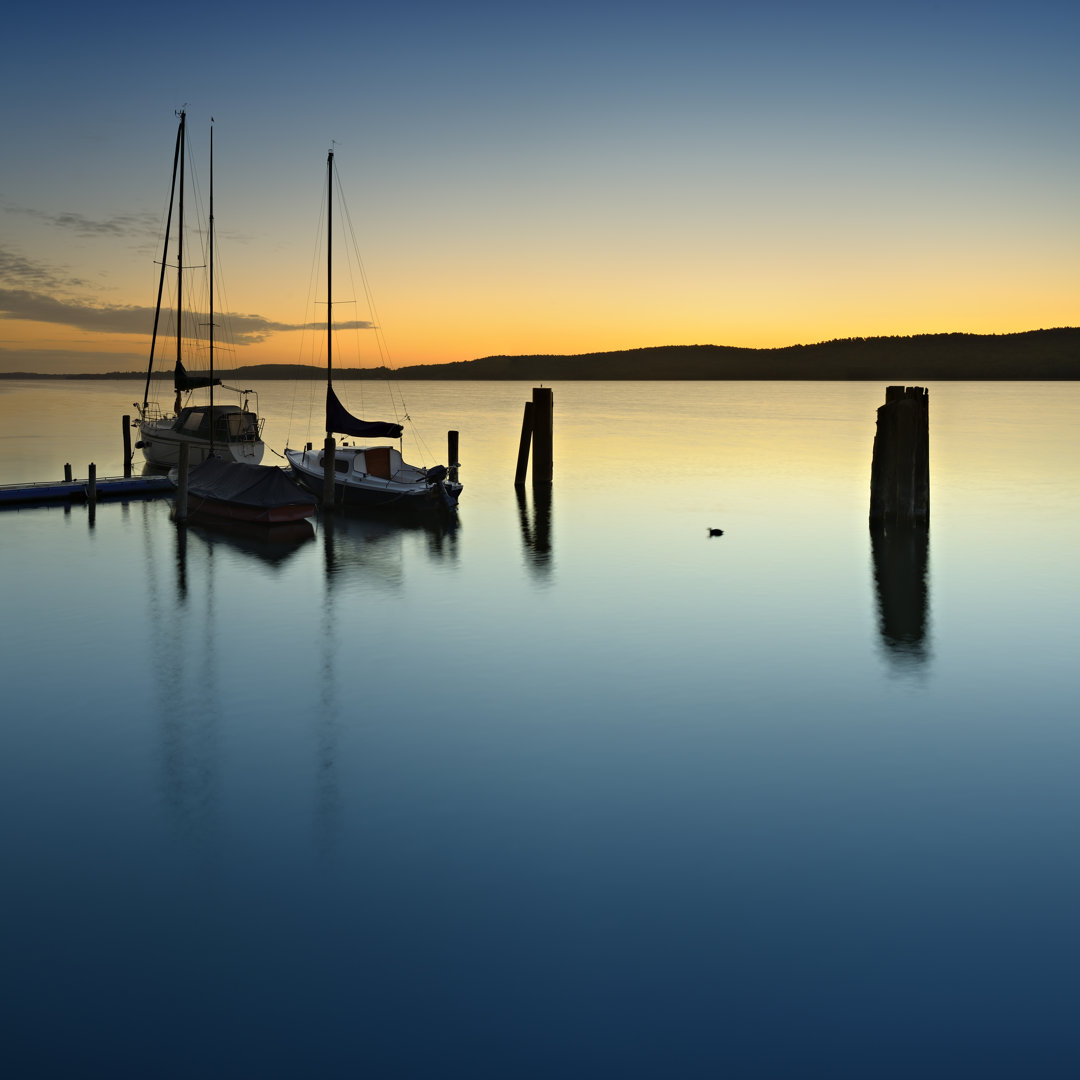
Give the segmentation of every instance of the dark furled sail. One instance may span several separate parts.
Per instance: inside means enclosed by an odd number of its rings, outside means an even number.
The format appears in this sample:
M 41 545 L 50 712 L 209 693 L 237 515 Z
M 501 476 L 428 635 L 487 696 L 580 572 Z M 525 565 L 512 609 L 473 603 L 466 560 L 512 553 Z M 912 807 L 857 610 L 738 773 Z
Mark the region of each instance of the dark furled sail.
M 361 437 L 398 439 L 402 436 L 402 425 L 390 422 L 364 421 L 354 416 L 341 404 L 332 387 L 328 384 L 326 402 L 326 430 L 333 433 Z
M 221 385 L 221 379 L 204 376 L 195 376 L 189 375 L 181 362 L 177 359 L 174 370 L 174 387 L 179 392 L 208 387 L 214 385 Z

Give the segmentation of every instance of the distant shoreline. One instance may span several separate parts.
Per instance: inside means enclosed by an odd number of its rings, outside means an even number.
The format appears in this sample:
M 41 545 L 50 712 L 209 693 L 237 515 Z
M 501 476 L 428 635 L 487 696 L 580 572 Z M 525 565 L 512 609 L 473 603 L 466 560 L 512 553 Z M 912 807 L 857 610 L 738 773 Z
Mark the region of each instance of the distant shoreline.
M 492 356 L 455 363 L 335 370 L 335 379 L 523 381 L 640 381 L 777 380 L 800 381 L 920 380 L 1023 381 L 1080 380 L 1080 328 L 1067 327 L 998 335 L 956 333 L 840 339 L 814 344 L 762 349 L 708 345 L 665 346 L 572 355 Z M 223 380 L 318 380 L 325 377 L 324 367 L 298 364 L 256 364 L 221 372 Z M 145 378 L 145 371 L 88 374 L 22 372 L 0 372 L 0 379 L 121 380 Z

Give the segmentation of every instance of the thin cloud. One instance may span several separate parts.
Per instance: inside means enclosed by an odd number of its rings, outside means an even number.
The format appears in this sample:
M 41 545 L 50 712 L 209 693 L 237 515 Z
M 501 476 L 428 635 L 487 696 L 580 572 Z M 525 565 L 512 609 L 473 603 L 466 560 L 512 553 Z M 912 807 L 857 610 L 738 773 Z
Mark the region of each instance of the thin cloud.
M 58 213 L 49 213 L 31 208 L 8 206 L 9 211 L 31 217 L 63 230 L 73 232 L 76 236 L 91 238 L 104 236 L 119 237 L 157 235 L 160 223 L 157 217 L 148 213 L 127 213 L 96 220 L 79 213 L 66 211 Z
M 59 269 L 29 259 L 16 252 L 0 246 L 0 282 L 33 290 L 58 290 L 87 287 L 88 283 L 81 279 L 68 276 Z

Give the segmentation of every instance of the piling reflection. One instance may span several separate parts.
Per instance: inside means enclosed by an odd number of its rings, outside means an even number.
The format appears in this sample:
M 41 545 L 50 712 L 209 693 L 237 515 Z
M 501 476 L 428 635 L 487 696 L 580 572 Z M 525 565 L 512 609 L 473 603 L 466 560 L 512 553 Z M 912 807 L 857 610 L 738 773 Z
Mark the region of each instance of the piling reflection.
M 532 488 L 532 509 L 530 513 L 525 487 L 520 485 L 515 488 L 524 550 L 528 564 L 534 571 L 538 579 L 549 581 L 554 568 L 552 549 L 552 487 L 548 485 L 537 485 Z
M 928 572 L 929 532 L 927 527 L 915 525 L 871 527 L 871 543 L 878 608 L 879 633 L 884 654 L 893 666 L 900 670 L 920 669 L 931 657 L 927 637 L 929 603 Z

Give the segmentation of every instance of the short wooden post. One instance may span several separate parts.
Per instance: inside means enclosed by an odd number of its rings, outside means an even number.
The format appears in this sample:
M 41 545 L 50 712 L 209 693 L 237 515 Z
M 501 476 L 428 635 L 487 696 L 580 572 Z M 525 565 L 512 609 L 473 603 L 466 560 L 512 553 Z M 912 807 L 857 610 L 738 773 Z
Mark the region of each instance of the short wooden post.
M 72 483 L 73 476 L 71 463 L 66 463 L 64 467 L 64 476 L 65 482 Z
M 190 445 L 186 441 L 179 444 L 179 461 L 177 471 L 177 492 L 175 510 L 175 519 L 180 522 L 186 522 L 188 514 L 188 480 L 190 456 Z
M 533 389 L 533 427 L 532 450 L 533 486 L 551 485 L 553 475 L 553 393 L 551 388 L 538 387 Z
M 96 464 L 90 463 L 88 467 L 87 496 L 87 500 L 92 505 L 96 503 L 97 493 Z
M 529 401 L 525 403 L 519 444 L 519 448 L 515 476 L 515 486 L 524 486 L 526 478 L 533 431 L 533 403 Z
M 325 508 L 333 507 L 335 494 L 335 473 L 336 443 L 332 435 L 328 435 L 324 442 L 323 469 L 323 490 L 322 503 Z
M 124 468 L 124 478 L 131 477 L 132 469 L 131 454 L 130 415 L 123 415 L 122 420 L 123 454 Z
M 448 476 L 451 482 L 456 482 L 458 479 L 459 462 L 458 458 L 459 450 L 459 432 L 455 430 L 449 430 L 447 433 L 447 450 Z
M 872 526 L 885 526 L 890 524 L 927 525 L 929 521 L 929 479 L 928 392 L 922 387 L 891 386 L 886 388 L 886 403 L 877 409 L 877 425 L 874 442 L 871 475 L 870 522 Z

